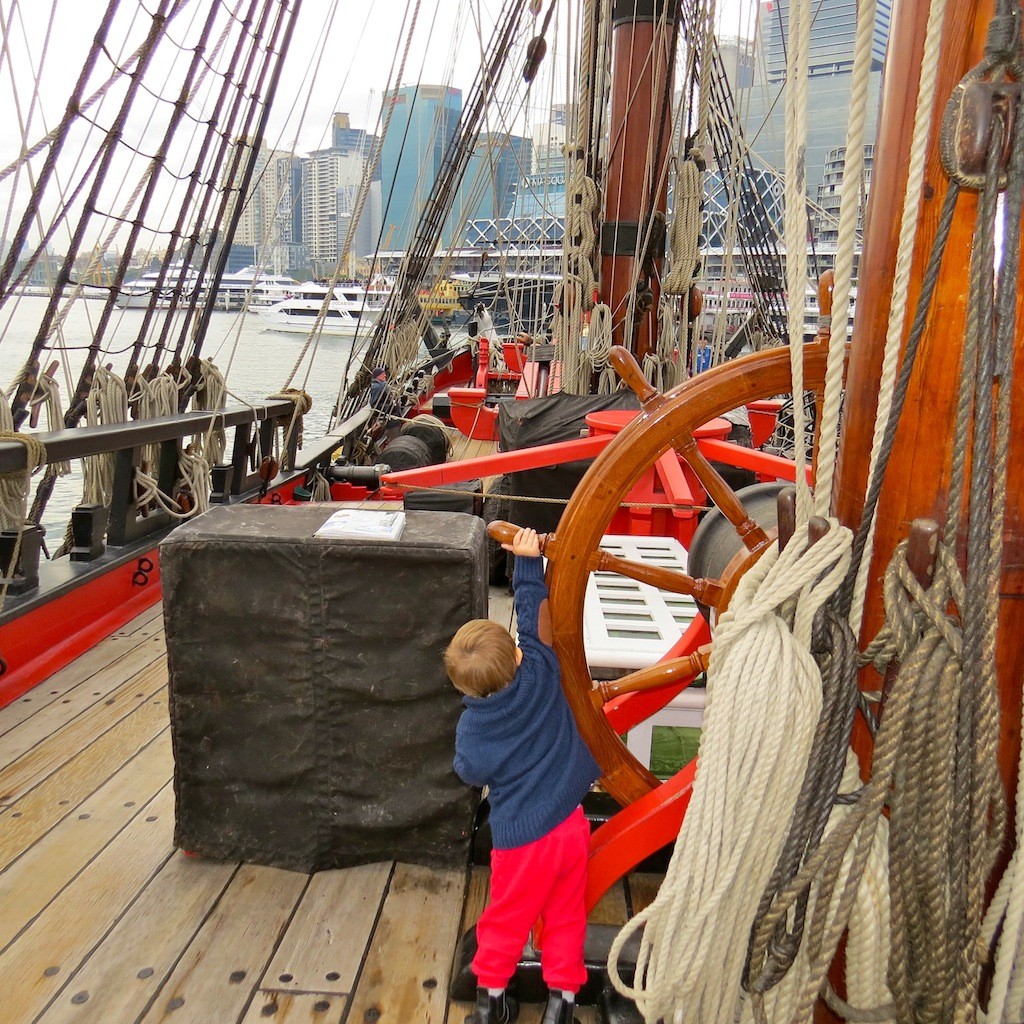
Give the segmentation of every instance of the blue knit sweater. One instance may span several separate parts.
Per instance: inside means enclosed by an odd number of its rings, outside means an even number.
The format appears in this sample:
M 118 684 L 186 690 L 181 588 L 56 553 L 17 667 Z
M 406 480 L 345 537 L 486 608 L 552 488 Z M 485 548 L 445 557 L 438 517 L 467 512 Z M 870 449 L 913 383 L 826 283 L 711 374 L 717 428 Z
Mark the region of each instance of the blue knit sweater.
M 539 609 L 547 594 L 540 557 L 516 557 L 513 580 L 522 662 L 509 686 L 485 698 L 465 697 L 456 735 L 455 771 L 468 785 L 489 786 L 490 818 L 493 846 L 499 850 L 517 847 L 538 840 L 573 813 L 601 771 L 579 734 L 560 684 L 560 670 L 554 650 L 538 638 Z

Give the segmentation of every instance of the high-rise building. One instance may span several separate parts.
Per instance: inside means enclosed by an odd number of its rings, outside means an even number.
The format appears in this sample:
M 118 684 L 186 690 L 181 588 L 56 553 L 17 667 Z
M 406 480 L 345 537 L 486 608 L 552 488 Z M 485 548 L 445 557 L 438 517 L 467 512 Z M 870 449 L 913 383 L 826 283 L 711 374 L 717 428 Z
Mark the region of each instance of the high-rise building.
M 423 207 L 430 194 L 448 144 L 458 130 L 462 107 L 462 95 L 460 90 L 438 85 L 417 84 L 385 93 L 384 104 L 392 108 L 391 117 L 381 150 L 382 224 L 382 247 L 389 250 L 406 249 L 412 239 Z M 454 230 L 454 218 L 450 218 L 446 232 L 449 236 Z M 448 236 L 441 241 L 447 245 L 452 239 Z
M 853 50 L 857 11 L 857 0 L 833 0 L 815 7 L 810 37 L 807 118 L 807 181 L 811 198 L 816 198 L 830 152 L 845 146 L 852 85 Z M 769 167 L 785 171 L 785 84 L 790 0 L 766 0 L 761 4 L 758 33 L 760 48 L 750 93 L 739 98 L 740 109 L 746 111 L 746 136 L 754 139 L 753 150 Z M 866 143 L 873 143 L 876 131 L 882 69 L 889 32 L 891 0 L 878 0 L 873 33 L 872 59 L 867 102 Z
M 315 274 L 325 276 L 332 274 L 341 255 L 374 140 L 365 130 L 351 128 L 347 114 L 335 113 L 332 124 L 332 145 L 328 148 L 312 152 L 303 163 L 301 190 L 302 239 Z M 371 233 L 367 213 L 366 239 L 357 239 L 351 254 L 357 256 Z

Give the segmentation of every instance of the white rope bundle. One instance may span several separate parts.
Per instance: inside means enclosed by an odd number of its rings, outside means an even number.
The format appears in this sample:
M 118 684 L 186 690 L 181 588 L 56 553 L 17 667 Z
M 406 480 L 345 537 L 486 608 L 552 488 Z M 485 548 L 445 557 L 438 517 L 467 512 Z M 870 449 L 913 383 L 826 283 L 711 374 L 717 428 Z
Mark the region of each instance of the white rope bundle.
M 662 278 L 662 290 L 663 294 L 687 295 L 694 279 L 694 273 L 700 257 L 699 240 L 701 228 L 703 192 L 703 173 L 694 159 L 685 159 L 677 172 L 674 213 L 670 235 L 672 262 L 671 270 Z
M 997 930 L 1002 929 L 995 955 L 993 976 L 987 1014 L 981 1017 L 990 1024 L 1010 1024 L 1024 1019 L 1024 851 L 1024 746 L 1018 758 L 1018 782 L 1015 805 L 1015 838 L 1013 855 L 1003 874 L 983 921 L 981 937 L 986 948 L 990 948 Z
M 86 401 L 86 419 L 88 425 L 125 423 L 129 418 L 128 394 L 123 379 L 101 366 L 96 369 L 92 387 Z M 110 507 L 113 485 L 114 453 L 107 453 L 83 458 L 83 503 L 88 504 L 102 504 L 106 509 Z
M 64 417 L 58 382 L 49 374 L 41 372 L 38 379 L 37 389 L 42 395 L 47 417 L 48 431 L 56 431 L 64 428 Z M 59 478 L 71 473 L 71 465 L 69 460 L 62 460 L 50 464 L 50 471 Z
M 563 280 L 557 290 L 555 301 L 556 311 L 552 321 L 552 331 L 563 365 L 562 390 L 586 392 L 591 373 L 606 365 L 606 353 L 594 348 L 594 297 L 597 281 L 593 265 L 597 236 L 595 223 L 600 197 L 597 183 L 586 174 L 583 160 L 576 160 L 566 190 L 566 220 L 563 248 Z M 586 349 L 582 343 L 586 312 L 592 310 Z M 605 361 L 594 362 L 594 351 L 604 356 Z
M 26 469 L 0 474 L 0 529 L 7 531 L 20 531 L 26 523 L 26 517 L 30 478 L 37 469 L 46 462 L 46 450 L 43 444 L 30 435 L 15 432 L 10 405 L 5 401 L 0 401 L 0 440 L 21 442 L 26 448 Z M 0 574 L 6 575 L 8 566 L 0 566 Z M 17 562 L 17 550 L 13 558 Z
M 137 492 L 136 506 L 141 509 L 153 502 L 173 518 L 183 520 L 199 514 L 209 508 L 210 482 L 210 468 L 197 445 L 192 444 L 182 451 L 179 457 L 177 470 L 183 491 L 189 492 L 193 499 L 193 506 L 186 510 L 175 500 L 159 489 L 157 478 L 152 474 L 137 469 L 135 477 Z
M 850 563 L 851 532 L 833 520 L 825 537 L 809 548 L 806 530 L 797 532 L 781 556 L 773 546 L 742 579 L 731 604 L 719 622 L 708 672 L 708 694 L 693 792 L 666 877 L 656 899 L 620 932 L 609 955 L 609 975 L 617 989 L 635 1001 L 649 1023 L 662 1018 L 675 1024 L 733 1024 L 740 1004 L 740 984 L 752 922 L 785 838 L 803 777 L 822 703 L 821 675 L 808 650 L 813 615 L 838 587 Z M 643 927 L 634 988 L 627 987 L 618 974 L 617 960 L 626 941 Z
M 136 378 L 134 394 L 130 397 L 130 402 L 136 406 L 138 420 L 152 419 L 174 415 L 177 411 L 178 386 L 171 374 L 165 371 L 156 375 L 151 381 L 141 375 Z M 157 466 L 160 455 L 159 443 L 143 446 L 143 460 L 151 470 Z
M 613 323 L 611 309 L 607 304 L 602 302 L 595 305 L 591 311 L 586 352 L 591 371 L 599 371 L 608 366 L 613 337 Z
M 200 411 L 210 411 L 225 408 L 228 391 L 225 376 L 212 360 L 202 359 L 199 365 L 197 386 L 193 398 L 193 408 Z M 223 427 L 212 425 L 203 438 L 202 454 L 211 467 L 222 463 L 226 447 L 226 435 Z

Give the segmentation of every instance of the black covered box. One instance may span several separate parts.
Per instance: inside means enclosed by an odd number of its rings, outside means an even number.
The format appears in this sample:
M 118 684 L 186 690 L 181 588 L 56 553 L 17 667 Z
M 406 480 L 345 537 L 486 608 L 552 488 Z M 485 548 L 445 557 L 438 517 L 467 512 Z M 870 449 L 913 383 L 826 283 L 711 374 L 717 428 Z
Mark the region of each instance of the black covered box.
M 399 541 L 327 540 L 313 536 L 335 507 L 219 506 L 174 531 L 160 546 L 170 683 L 170 712 L 175 763 L 176 845 L 207 857 L 242 860 L 305 871 L 395 859 L 435 866 L 465 864 L 476 794 L 461 783 L 452 769 L 455 729 L 462 702 L 443 669 L 443 652 L 456 628 L 471 618 L 487 617 L 487 589 L 484 524 L 478 518 L 457 513 L 409 512 Z

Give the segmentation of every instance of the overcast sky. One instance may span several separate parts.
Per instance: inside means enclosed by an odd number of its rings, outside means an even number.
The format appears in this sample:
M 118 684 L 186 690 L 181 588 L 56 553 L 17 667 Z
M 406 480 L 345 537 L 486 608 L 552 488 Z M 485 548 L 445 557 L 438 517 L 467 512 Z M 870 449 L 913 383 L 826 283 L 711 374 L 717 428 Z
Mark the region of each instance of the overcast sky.
M 317 148 L 325 137 L 333 110 L 348 111 L 355 127 L 373 128 L 403 29 L 414 9 L 407 0 L 369 0 L 363 4 L 345 0 L 304 0 L 271 118 L 268 140 L 282 139 L 286 144 L 298 135 L 299 151 Z M 0 119 L 0 137 L 5 165 L 22 144 L 18 120 L 28 120 L 30 98 L 38 80 L 42 118 L 38 111 L 32 116 L 27 137 L 35 140 L 58 120 L 106 4 L 106 0 L 56 0 L 54 15 L 45 0 L 0 0 L 3 33 L 10 37 L 14 63 L 3 62 L 0 72 L 0 102 L 14 115 Z M 468 90 L 479 64 L 480 38 L 489 39 L 501 0 L 421 0 L 402 83 L 450 81 Z M 146 20 L 144 11 L 154 9 L 158 0 L 128 0 L 123 5 L 137 20 L 121 17 L 110 34 L 112 52 L 121 53 L 123 39 L 137 40 Z M 549 72 L 555 69 L 554 55 L 561 52 L 578 10 L 574 0 L 555 0 L 555 13 L 548 35 L 550 47 Z M 719 20 L 726 34 L 752 34 L 752 0 L 719 0 Z M 207 11 L 207 0 L 195 0 L 171 31 L 184 38 L 186 27 Z M 565 88 L 562 80 L 554 87 L 549 80 L 539 82 L 531 97 L 537 120 L 553 88 Z M 49 55 L 44 79 L 37 79 L 38 63 L 45 44 Z M 558 78 L 565 80 L 564 65 L 559 65 Z M 20 116 L 12 104 L 21 104 Z
M 467 92 L 481 64 L 481 39 L 490 39 L 502 0 L 420 0 L 403 73 L 397 76 L 395 55 L 416 10 L 415 0 L 305 0 L 272 109 L 265 140 L 274 148 L 303 154 L 329 144 L 331 117 L 336 110 L 349 113 L 353 127 L 376 129 L 382 95 L 394 75 L 404 84 L 449 82 Z M 107 4 L 104 0 L 0 0 L 0 34 L 10 41 L 0 58 L 0 169 L 10 165 L 26 145 L 32 146 L 59 122 Z M 535 83 L 528 90 L 517 71 L 509 78 L 519 113 L 515 122 L 487 123 L 484 131 L 528 132 L 531 126 L 545 122 L 552 102 L 562 101 L 569 91 L 568 53 L 579 15 L 580 0 L 554 0 L 554 13 L 548 33 L 549 54 Z M 108 37 L 107 53 L 99 61 L 84 95 L 89 96 L 139 45 L 161 0 L 124 0 Z M 183 46 L 176 75 L 162 49 L 145 79 L 177 81 L 213 0 L 190 0 L 169 26 L 170 37 Z M 144 153 L 155 152 L 169 107 L 156 102 L 152 113 L 136 103 L 124 133 Z M 719 0 L 719 21 L 723 35 L 752 35 L 755 0 Z M 0 237 L 6 237 L 12 218 L 18 219 L 29 189 L 27 173 L 0 183 Z M 85 171 L 71 162 L 87 147 L 88 124 L 82 124 L 64 143 L 65 155 L 56 179 L 65 189 Z M 113 184 L 137 178 L 129 154 L 119 153 L 107 176 Z M 120 101 L 115 87 L 91 112 L 104 127 L 109 125 Z M 187 144 L 176 148 L 177 172 L 183 177 L 189 169 Z M 528 15 L 517 45 L 521 47 L 537 32 L 537 21 Z M 111 194 L 99 208 L 116 212 L 118 201 Z M 37 175 L 43 155 L 33 160 L 33 173 Z M 222 0 L 226 8 L 234 8 L 238 0 Z M 544 0 L 541 18 L 551 2 Z M 521 68 L 521 49 L 515 61 Z

